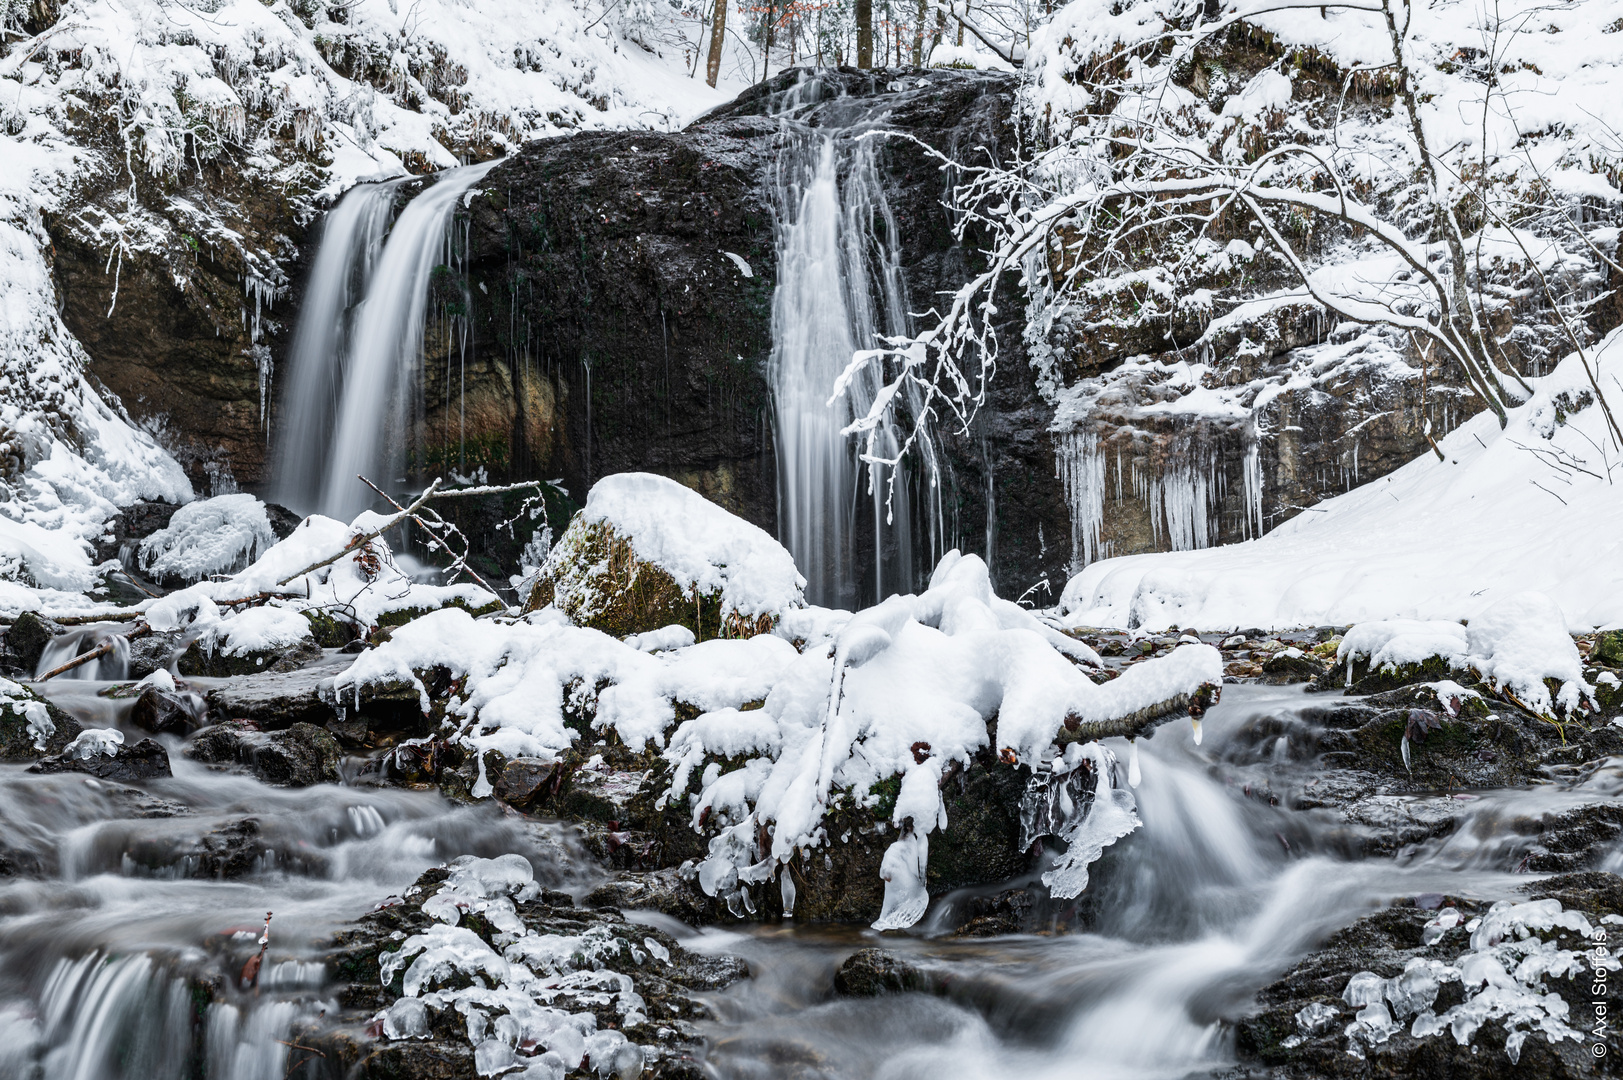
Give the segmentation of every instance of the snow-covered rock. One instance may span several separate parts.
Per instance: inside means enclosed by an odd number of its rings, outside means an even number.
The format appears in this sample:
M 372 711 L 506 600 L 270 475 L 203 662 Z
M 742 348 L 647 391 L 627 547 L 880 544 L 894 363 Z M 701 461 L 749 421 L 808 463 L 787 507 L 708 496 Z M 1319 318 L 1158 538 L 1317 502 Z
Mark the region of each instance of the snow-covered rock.
M 474 753 L 546 758 L 564 753 L 578 736 L 567 715 L 590 717 L 590 728 L 635 750 L 661 747 L 672 772 L 658 805 L 687 815 L 692 828 L 709 837 L 709 856 L 699 864 L 699 883 L 708 893 L 736 900 L 744 887 L 786 879 L 788 862 L 832 843 L 823 821 L 837 808 L 870 814 L 899 785 L 881 828 L 900 830 L 880 869 L 886 880 L 885 926 L 910 925 L 921 913 L 919 868 L 928 862 L 928 835 L 948 825 L 939 786 L 945 770 L 989 752 L 1010 764 L 1068 772 L 1091 760 L 1101 792 L 1119 788 L 1097 754 L 1074 742 L 1057 762 L 1050 748 L 1080 725 L 1174 709 L 1203 686 L 1222 682 L 1221 657 L 1210 645 L 1182 645 L 1166 657 L 1142 662 L 1117 679 L 1095 684 L 1081 665 L 1101 665 L 1093 651 L 993 593 L 984 561 L 952 551 L 940 562 L 925 593 L 895 597 L 864 611 L 793 620 L 776 634 L 710 641 L 648 653 L 594 629 L 572 625 L 551 608 L 515 621 L 473 620 L 463 611 L 439 611 L 404 627 L 333 681 L 336 701 L 359 708 L 370 689 L 415 685 L 425 714 L 441 709 L 451 736 Z M 1109 825 L 1077 833 L 1076 856 L 1056 887 L 1082 890 L 1087 862 L 1136 825 L 1129 794 L 1107 796 L 1115 815 Z M 447 701 L 433 701 L 423 675 L 444 668 L 460 689 Z M 678 702 L 700 714 L 678 724 Z
M 193 502 L 177 510 L 166 527 L 140 541 L 138 560 L 141 570 L 162 584 L 191 584 L 213 575 L 237 572 L 278 542 L 262 502 L 250 494 L 236 493 Z
M 586 503 L 551 550 L 539 573 L 527 606 L 531 611 L 553 604 L 574 622 L 620 636 L 655 633 L 675 624 L 686 627 L 700 639 L 745 636 L 770 632 L 785 612 L 803 605 L 803 581 L 789 552 L 771 536 L 673 480 L 644 472 L 608 476 L 594 484 Z

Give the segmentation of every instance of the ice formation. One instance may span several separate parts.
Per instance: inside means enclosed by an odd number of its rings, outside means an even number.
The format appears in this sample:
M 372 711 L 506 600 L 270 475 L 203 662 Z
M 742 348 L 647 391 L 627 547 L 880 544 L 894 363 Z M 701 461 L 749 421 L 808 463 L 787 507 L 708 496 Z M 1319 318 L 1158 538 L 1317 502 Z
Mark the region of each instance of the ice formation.
M 486 1077 L 522 1067 L 524 1076 L 562 1077 L 588 1062 L 599 1076 L 635 1074 L 641 1069 L 642 1050 L 615 1029 L 599 1029 L 591 1005 L 612 1004 L 626 1026 L 645 1021 L 645 1004 L 627 976 L 604 969 L 604 960 L 628 950 L 637 962 L 669 963 L 668 950 L 651 951 L 596 926 L 575 937 L 536 933 L 517 917 L 515 905 L 541 895 L 531 865 L 522 855 L 508 854 L 491 860 L 464 855 L 451 863 L 449 879 L 422 907 L 435 922 L 423 932 L 407 936 L 396 950 L 380 953 L 380 978 L 386 988 L 400 975 L 404 994 L 377 1016 L 387 1039 L 427 1038 L 430 1013 L 452 1009 L 464 1018 L 478 1074 Z M 458 924 L 465 913 L 478 913 L 494 930 L 491 941 Z M 473 976 L 472 985 L 453 990 L 448 983 L 466 981 L 460 976 Z M 570 1012 L 571 1004 L 589 1007 Z
M 1589 939 L 1593 929 L 1583 913 L 1564 910 L 1559 900 L 1545 899 L 1527 902 L 1499 901 L 1488 913 L 1465 924 L 1470 934 L 1468 950 L 1449 963 L 1415 956 L 1398 975 L 1388 979 L 1367 971 L 1353 975 L 1341 995 L 1347 1006 L 1359 1010 L 1343 1031 L 1355 1055 L 1362 1056 L 1365 1047 L 1385 1042 L 1408 1022 L 1414 1038 L 1426 1038 L 1448 1032 L 1461 1047 L 1470 1044 L 1484 1022 L 1499 1021 L 1507 1032 L 1505 1051 L 1513 1064 L 1519 1061 L 1522 1046 L 1530 1035 L 1541 1035 L 1552 1044 L 1564 1039 L 1583 1041 L 1584 1035 L 1569 1024 L 1569 1003 L 1545 988 L 1544 980 L 1580 975 L 1591 970 L 1620 970 L 1616 952 L 1601 945 L 1574 952 L 1549 939 L 1552 931 L 1565 931 Z M 1428 945 L 1461 922 L 1459 911 L 1451 907 L 1442 909 L 1423 931 Z M 1443 983 L 1460 983 L 1466 999 L 1439 1014 L 1433 1008 Z M 1309 1026 L 1298 1017 L 1299 1026 L 1328 1027 L 1331 1017 L 1313 1017 Z
M 189 583 L 217 574 L 238 572 L 277 542 L 263 503 L 250 494 L 236 493 L 193 502 L 176 510 L 167 527 L 148 536 L 140 542 L 138 562 L 142 571 L 159 580 L 179 580 Z

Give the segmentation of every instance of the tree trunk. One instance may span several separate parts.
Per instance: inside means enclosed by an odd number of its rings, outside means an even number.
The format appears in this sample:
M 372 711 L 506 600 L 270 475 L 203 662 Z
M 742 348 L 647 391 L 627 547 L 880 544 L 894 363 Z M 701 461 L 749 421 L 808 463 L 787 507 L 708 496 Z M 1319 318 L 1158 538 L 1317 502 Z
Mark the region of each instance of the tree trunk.
M 918 0 L 916 20 L 912 45 L 912 63 L 914 67 L 921 67 L 924 61 L 923 48 L 925 33 L 925 22 L 928 9 L 928 0 Z
M 710 87 L 715 88 L 718 81 L 726 27 L 726 13 L 729 0 L 714 0 L 714 8 L 711 29 L 711 38 L 707 63 L 707 82 Z
M 857 0 L 856 7 L 857 35 L 857 68 L 862 69 L 871 69 L 873 65 L 873 17 L 872 0 Z

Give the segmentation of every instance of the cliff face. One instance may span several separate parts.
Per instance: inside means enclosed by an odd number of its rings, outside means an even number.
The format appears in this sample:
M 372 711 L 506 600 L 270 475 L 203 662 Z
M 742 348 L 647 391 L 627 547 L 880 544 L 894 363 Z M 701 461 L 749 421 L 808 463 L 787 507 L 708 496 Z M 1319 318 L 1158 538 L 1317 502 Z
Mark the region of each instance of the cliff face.
M 671 476 L 772 532 L 780 524 L 768 368 L 776 274 L 774 175 L 788 140 L 783 114 L 792 93 L 794 124 L 844 130 L 856 119 L 903 135 L 878 140 L 877 170 L 896 224 L 895 250 L 916 331 L 932 306 L 983 266 L 974 227 L 957 239 L 949 199 L 955 175 L 926 146 L 962 162 L 1006 160 L 1015 150 L 1016 77 L 978 71 L 821 72 L 815 93 L 788 71 L 678 132 L 587 132 L 527 142 L 489 174 L 458 216 L 458 257 L 434 275 L 415 468 L 421 474 L 485 472 L 492 479 L 559 478 L 576 501 L 604 474 L 641 469 Z M 1038 331 L 1027 325 L 1027 296 L 1010 280 L 999 296 L 997 377 L 966 432 L 937 417 L 945 546 L 984 552 L 1002 593 L 1051 600 L 1078 564 L 1110 555 L 1239 541 L 1426 451 L 1425 424 L 1444 432 L 1480 408 L 1455 372 L 1387 333 L 1327 322 L 1311 303 L 1278 301 L 1289 275 L 1253 250 L 1239 221 L 1204 265 L 1205 308 L 1172 319 L 1132 321 L 1117 310 L 1077 310 Z M 230 475 L 248 487 L 263 482 L 278 321 L 290 325 L 301 284 L 296 276 L 264 291 L 277 306 L 256 311 L 233 291 L 233 280 L 256 271 L 239 257 L 200 249 L 126 263 L 111 316 L 103 251 L 85 239 L 82 220 L 59 227 L 55 270 L 65 321 L 86 344 L 101 380 L 168 437 L 198 481 Z M 286 193 L 231 204 L 252 252 L 304 242 L 295 198 Z M 1277 58 L 1242 35 L 1221 58 L 1233 86 Z M 857 497 L 855 566 L 873 566 L 872 505 Z M 1309 69 L 1296 83 L 1309 113 L 1337 79 Z M 1531 329 L 1517 340 L 1517 363 L 1536 370 L 1541 338 Z M 1282 121 L 1257 136 L 1285 138 Z M 310 264 L 309 246 L 285 265 Z
M 490 174 L 474 207 L 469 273 L 474 282 L 480 385 L 469 398 L 500 401 L 506 387 L 545 377 L 550 410 L 542 446 L 531 440 L 523 407 L 490 410 L 493 425 L 466 438 L 509 448 L 490 463 L 562 476 L 578 499 L 598 476 L 631 468 L 675 477 L 770 531 L 778 524 L 771 394 L 767 379 L 777 267 L 770 172 L 788 136 L 775 113 L 802 75 L 787 72 L 677 134 L 593 134 L 534 142 Z M 1013 363 L 993 403 L 968 435 L 945 432 L 948 542 L 983 551 L 991 535 L 999 573 L 1022 584 L 1063 570 L 1046 538 L 1064 535 L 1065 511 L 1055 486 L 1043 415 L 1021 363 Z M 855 111 L 883 110 L 887 126 L 940 148 L 1007 142 L 1013 79 L 974 72 L 846 71 L 823 74 L 815 102 L 797 111 L 795 120 L 813 127 L 843 128 Z M 897 225 L 902 277 L 916 310 L 963 280 L 970 258 L 953 238 L 944 174 L 916 143 L 892 138 L 879 153 L 882 178 Z M 873 562 L 873 523 L 858 519 L 856 565 Z M 430 399 L 430 427 L 441 403 Z

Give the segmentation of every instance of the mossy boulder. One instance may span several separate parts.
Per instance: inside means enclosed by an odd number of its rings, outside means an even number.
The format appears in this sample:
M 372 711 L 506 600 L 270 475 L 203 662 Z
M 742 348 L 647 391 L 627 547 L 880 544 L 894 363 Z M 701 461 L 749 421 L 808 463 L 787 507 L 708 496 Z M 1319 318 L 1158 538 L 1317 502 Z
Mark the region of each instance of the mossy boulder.
M 607 521 L 588 524 L 572 524 L 535 581 L 524 608 L 528 612 L 554 605 L 575 623 L 619 637 L 654 631 L 670 625 L 684 625 L 699 641 L 726 636 L 737 637 L 770 631 L 777 619 L 765 616 L 752 621 L 736 617 L 724 619 L 723 602 L 719 589 L 705 594 L 683 587 L 665 569 L 639 558 L 630 541 L 621 535 Z
M 538 570 L 525 604 L 526 612 L 553 605 L 574 623 L 621 637 L 681 624 L 700 641 L 720 637 L 742 637 L 771 632 L 785 610 L 803 605 L 803 583 L 787 550 L 765 532 L 674 481 L 647 473 L 626 473 L 601 479 Z
M 377 627 L 392 629 L 406 624 L 432 612 L 444 608 L 460 608 L 477 617 L 503 610 L 504 605 L 498 600 L 492 600 L 482 605 L 472 605 L 457 596 L 441 606 L 412 606 L 382 613 L 377 617 Z

